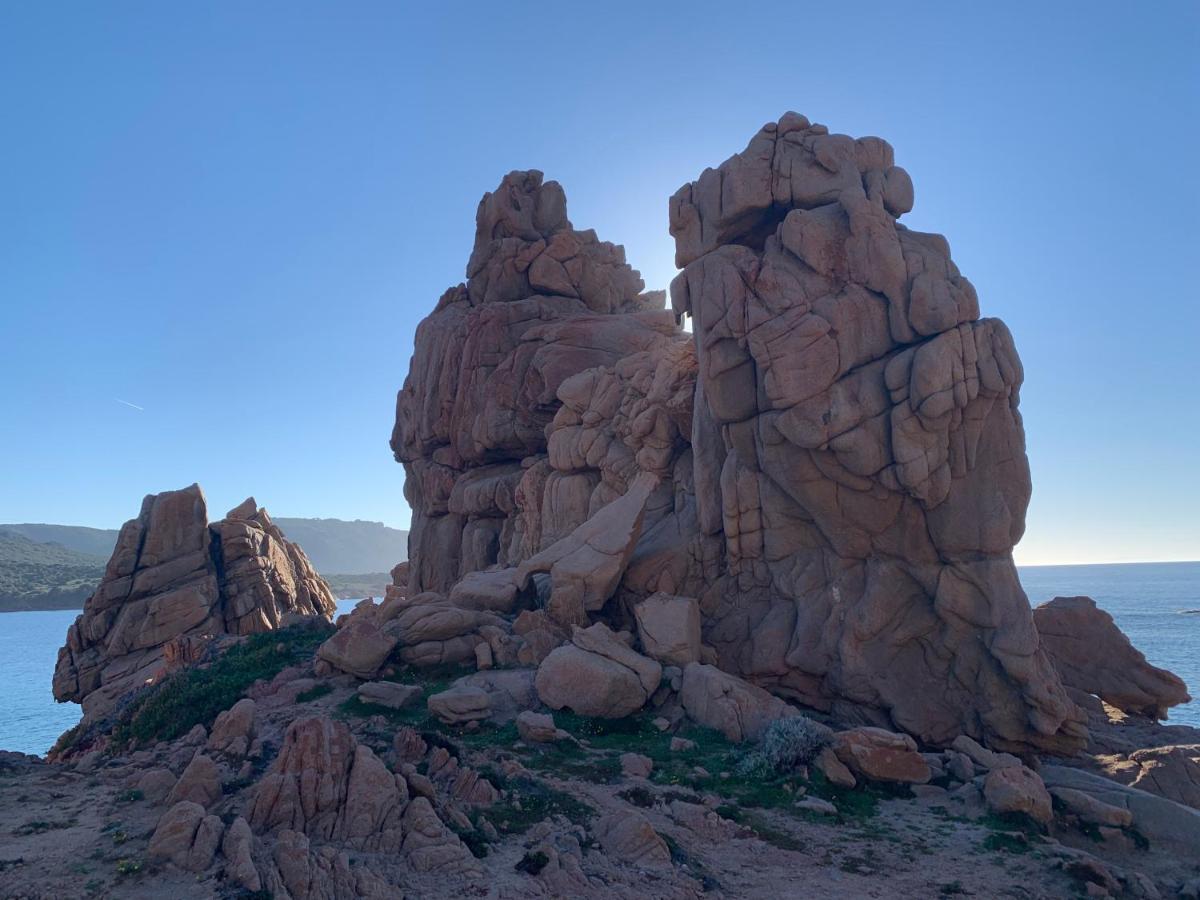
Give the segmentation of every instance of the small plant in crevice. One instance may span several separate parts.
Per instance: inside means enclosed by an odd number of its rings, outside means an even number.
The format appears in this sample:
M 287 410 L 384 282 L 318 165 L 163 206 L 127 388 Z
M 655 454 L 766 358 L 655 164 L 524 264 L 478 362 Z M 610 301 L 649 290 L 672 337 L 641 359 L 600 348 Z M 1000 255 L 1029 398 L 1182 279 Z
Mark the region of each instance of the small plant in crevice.
M 117 861 L 116 868 L 117 874 L 121 876 L 127 876 L 139 873 L 143 870 L 143 865 L 139 860 L 126 858 L 123 858 Z

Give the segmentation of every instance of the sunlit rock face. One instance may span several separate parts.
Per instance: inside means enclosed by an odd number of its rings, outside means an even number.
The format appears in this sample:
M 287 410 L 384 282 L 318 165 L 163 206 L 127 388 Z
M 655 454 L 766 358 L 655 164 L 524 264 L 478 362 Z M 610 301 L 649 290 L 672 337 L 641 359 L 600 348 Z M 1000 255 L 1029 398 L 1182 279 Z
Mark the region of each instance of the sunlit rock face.
M 408 595 L 432 591 L 430 603 L 483 603 L 502 615 L 539 608 L 491 645 L 493 656 L 540 660 L 575 627 L 598 621 L 633 631 L 635 606 L 656 592 L 699 600 L 703 641 L 699 658 L 791 699 L 853 721 L 902 729 L 929 743 L 946 744 L 963 732 L 997 747 L 1070 752 L 1083 744 L 1083 720 L 1042 651 L 1010 553 L 1022 530 L 1031 487 L 1017 402 L 1023 372 L 1009 332 L 999 320 L 980 318 L 977 294 L 953 263 L 944 237 L 911 231 L 896 221 L 913 206 L 913 185 L 884 140 L 836 135 L 792 113 L 762 129 L 742 152 L 678 191 L 669 204 L 679 275 L 670 288 L 674 318 L 624 262 L 623 251 L 569 225 L 562 189 L 535 172 L 511 173 L 480 205 L 467 283 L 449 290 L 419 327 L 410 373 L 399 395 L 392 448 L 407 470 L 406 496 L 413 508 Z M 690 316 L 691 335 L 677 325 Z
M 1009 332 L 1000 320 L 980 318 L 976 291 L 954 266 L 944 237 L 908 230 L 897 219 L 913 207 L 913 184 L 883 139 L 838 136 L 794 113 L 764 127 L 743 151 L 679 190 L 670 201 L 670 219 L 680 273 L 671 287 L 673 309 L 693 318 L 698 369 L 692 450 L 700 526 L 725 538 L 724 572 L 703 597 L 707 638 L 719 651 L 721 664 L 808 704 L 902 729 L 939 744 L 964 731 L 998 746 L 1071 750 L 1083 739 L 1082 719 L 1043 652 L 1010 554 L 1024 527 L 1030 482 L 1017 399 L 1023 371 Z
M 188 488 L 145 497 L 139 516 L 124 524 L 102 580 L 68 633 L 66 645 L 60 649 L 53 682 L 55 699 L 82 703 L 86 724 L 110 712 L 126 694 L 173 667 L 200 659 L 209 641 L 224 635 L 244 635 L 275 629 L 288 613 L 331 617 L 336 607 L 333 596 L 298 545 L 292 544 L 250 497 L 224 518 L 209 525 L 205 498 L 198 484 Z

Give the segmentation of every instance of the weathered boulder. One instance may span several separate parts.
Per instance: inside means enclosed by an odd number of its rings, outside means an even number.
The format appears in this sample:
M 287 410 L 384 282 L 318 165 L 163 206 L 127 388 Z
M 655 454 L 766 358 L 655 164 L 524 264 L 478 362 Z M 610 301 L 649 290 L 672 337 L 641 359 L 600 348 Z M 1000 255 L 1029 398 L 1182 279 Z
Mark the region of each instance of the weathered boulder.
M 929 765 L 917 750 L 917 745 L 910 736 L 872 727 L 862 727 L 834 733 L 831 748 L 836 757 L 855 775 L 874 781 L 908 784 L 923 784 L 929 782 L 931 775 Z
M 620 763 L 622 774 L 628 777 L 648 778 L 653 770 L 653 761 L 650 757 L 634 752 L 627 752 L 620 755 Z
M 221 853 L 225 860 L 226 874 L 236 885 L 249 892 L 256 892 L 262 889 L 262 881 L 253 859 L 253 835 L 247 821 L 238 815 L 226 830 L 221 843 Z
M 357 616 L 342 624 L 336 632 L 317 649 L 318 658 L 330 664 L 334 669 L 365 679 L 371 679 L 382 669 L 397 642 L 397 638 L 386 631 L 374 618 Z
M 1127 757 L 1102 757 L 1098 759 L 1107 775 L 1122 783 L 1200 810 L 1200 744 L 1184 744 L 1145 748 L 1130 753 Z
M 1052 800 L 1041 777 L 1030 769 L 1022 765 L 994 769 L 988 773 L 983 784 L 984 797 L 990 810 L 999 813 L 1022 813 L 1043 824 L 1048 823 L 1053 817 Z
M 252 698 L 242 698 L 229 709 L 218 714 L 208 738 L 207 747 L 209 751 L 235 757 L 243 757 L 247 755 L 254 739 L 255 730 L 256 704 Z
M 408 805 L 403 822 L 405 834 L 403 849 L 410 865 L 416 872 L 452 872 L 475 876 L 481 874 L 480 866 L 465 845 L 440 819 L 430 803 L 425 797 L 415 797 Z
M 516 726 L 521 739 L 529 743 L 550 743 L 569 738 L 568 733 L 556 727 L 552 715 L 533 712 L 532 710 L 525 710 L 516 717 Z
M 552 709 L 568 708 L 581 715 L 620 719 L 642 708 L 660 684 L 662 669 L 658 663 L 635 652 L 601 622 L 586 629 L 575 628 L 571 645 L 557 648 L 546 657 L 537 670 L 535 684 L 540 700 Z
M 606 815 L 597 820 L 594 826 L 595 835 L 605 853 L 617 860 L 648 868 L 665 868 L 671 865 L 670 850 L 645 816 L 636 810 L 624 810 Z
M 1149 664 L 1142 653 L 1135 648 L 1106 611 L 1099 609 L 1090 597 L 1057 597 L 1035 608 L 1033 615 L 1042 645 L 1066 686 L 1094 695 L 1120 710 L 1155 718 L 1165 718 L 1170 707 L 1188 702 L 1191 698 L 1183 681 L 1172 673 Z
M 188 764 L 167 797 L 166 804 L 173 806 L 184 801 L 194 802 L 206 809 L 222 797 L 221 779 L 219 770 L 211 758 L 198 752 Z
M 138 778 L 135 785 L 135 789 L 141 792 L 145 800 L 155 804 L 165 802 L 177 783 L 177 778 L 169 769 L 161 768 L 152 768 L 142 773 Z
M 379 681 L 360 684 L 357 689 L 357 695 L 361 701 L 397 710 L 402 709 L 416 701 L 422 695 L 422 687 L 415 685 L 404 685 L 393 682 Z
M 357 849 L 381 852 L 398 851 L 404 841 L 401 823 L 409 798 L 405 778 L 390 772 L 368 747 L 358 744 L 345 724 L 320 717 L 299 718 L 288 727 L 278 756 L 256 787 L 247 817 L 252 830 L 260 833 L 287 829 L 326 841 L 338 841 Z
M 202 805 L 185 800 L 174 804 L 160 819 L 150 840 L 146 853 L 150 859 L 170 862 L 183 869 L 193 872 L 202 872 L 211 864 L 222 839 L 224 825 L 216 815 L 207 815 Z
M 659 592 L 638 604 L 634 609 L 639 638 L 643 651 L 649 656 L 666 665 L 675 665 L 681 667 L 700 660 L 701 642 L 701 616 L 699 605 L 695 599 L 675 596 Z
M 456 686 L 447 690 L 430 696 L 427 702 L 429 712 L 443 722 L 449 724 L 463 724 L 471 721 L 487 719 L 491 712 L 491 698 L 488 692 L 479 687 L 469 686 Z
M 1058 765 L 1043 765 L 1040 775 L 1049 790 L 1068 788 L 1085 793 L 1108 805 L 1129 811 L 1133 817 L 1133 827 L 1154 845 L 1163 846 L 1194 859 L 1200 857 L 1200 811 L 1136 788 L 1126 786 L 1084 770 Z
M 986 771 L 1021 765 L 1021 761 L 1016 756 L 1006 753 L 1000 753 L 987 749 L 971 738 L 965 735 L 960 735 L 951 744 L 952 749 L 965 756 L 975 765 Z
M 1067 812 L 1078 817 L 1083 822 L 1096 825 L 1125 828 L 1132 824 L 1133 816 L 1129 810 L 1108 804 L 1089 794 L 1074 788 L 1064 787 L 1050 788 L 1049 793 L 1053 799 L 1058 801 Z
M 335 609 L 334 598 L 298 546 L 289 542 L 251 497 L 220 521 L 208 524 L 205 497 L 197 484 L 185 489 L 146 496 L 139 516 L 123 525 L 103 578 L 68 632 L 65 646 L 60 649 L 53 682 L 55 699 L 82 703 L 86 725 L 106 716 L 124 695 L 163 676 L 174 666 L 195 662 L 215 637 L 258 633 L 279 627 L 284 617 L 293 613 L 329 619 Z
M 758 740 L 772 722 L 784 717 L 798 715 L 798 710 L 764 690 L 716 667 L 699 663 L 693 663 L 684 668 L 680 696 L 681 703 L 688 716 L 699 724 L 721 731 L 730 741 Z
M 639 474 L 623 495 L 606 506 L 566 536 L 546 549 L 521 563 L 517 570 L 517 582 L 524 589 L 534 573 L 550 573 L 552 588 L 547 614 L 563 626 L 587 625 L 589 613 L 600 609 L 615 593 L 640 537 L 647 503 L 660 482 L 654 474 L 644 472 Z

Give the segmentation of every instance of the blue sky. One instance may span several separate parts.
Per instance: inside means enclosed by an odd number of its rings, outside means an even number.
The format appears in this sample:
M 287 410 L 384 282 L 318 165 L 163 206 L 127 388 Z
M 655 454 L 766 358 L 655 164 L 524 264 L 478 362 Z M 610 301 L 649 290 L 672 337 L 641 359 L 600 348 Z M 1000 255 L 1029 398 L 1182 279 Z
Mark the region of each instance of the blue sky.
M 401 470 L 387 450 L 395 393 L 407 370 L 414 328 L 447 286 L 462 280 L 478 198 L 512 168 L 539 168 L 565 185 L 572 221 L 624 246 L 650 287 L 666 287 L 674 273 L 666 200 L 677 187 L 740 149 L 761 124 L 792 108 L 843 133 L 886 137 L 917 186 L 910 227 L 947 234 L 960 268 L 977 286 L 985 313 L 1008 321 L 1027 369 L 1022 401 L 1035 490 L 1019 563 L 1200 558 L 1200 352 L 1200 293 L 1195 276 L 1200 192 L 1200 6 L 1192 2 L 1154 4 L 1152 16 L 1130 3 L 942 4 L 600 4 L 202 3 L 21 3 L 0 1 L 0 399 L 6 434 L 0 446 L 0 521 L 47 521 L 113 527 L 136 513 L 142 494 L 201 481 L 218 513 L 252 493 L 277 515 L 356 517 L 407 525 Z

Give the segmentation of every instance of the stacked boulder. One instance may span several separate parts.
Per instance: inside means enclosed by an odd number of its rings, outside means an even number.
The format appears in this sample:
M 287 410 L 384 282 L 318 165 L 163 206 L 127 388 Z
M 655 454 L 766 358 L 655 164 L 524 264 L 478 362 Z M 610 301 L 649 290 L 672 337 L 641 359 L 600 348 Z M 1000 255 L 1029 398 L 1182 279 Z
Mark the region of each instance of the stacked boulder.
M 157 679 L 170 668 L 198 660 L 212 640 L 228 635 L 246 635 L 278 628 L 288 615 L 331 617 L 335 609 L 334 598 L 299 546 L 291 543 L 251 497 L 229 513 L 225 519 L 209 524 L 205 497 L 197 484 L 185 489 L 146 496 L 139 516 L 123 525 L 103 579 L 68 632 L 66 644 L 60 649 L 53 681 L 55 699 L 82 703 L 85 725 L 107 715 L 128 692 Z

